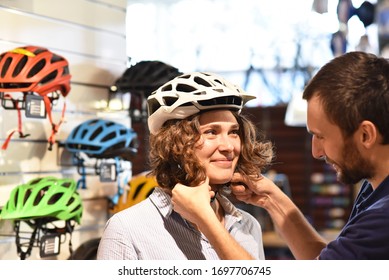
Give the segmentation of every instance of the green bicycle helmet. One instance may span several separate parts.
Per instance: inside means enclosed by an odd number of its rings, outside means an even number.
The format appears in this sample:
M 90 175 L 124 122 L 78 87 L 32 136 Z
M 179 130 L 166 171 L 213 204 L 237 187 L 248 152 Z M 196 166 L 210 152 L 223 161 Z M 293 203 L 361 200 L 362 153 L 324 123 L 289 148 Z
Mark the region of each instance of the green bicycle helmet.
M 83 210 L 82 201 L 79 195 L 76 191 L 76 182 L 72 179 L 59 179 L 49 176 L 48 177 L 33 179 L 24 184 L 19 185 L 11 191 L 10 197 L 0 213 L 0 219 L 19 220 L 23 220 L 45 218 L 51 218 L 54 220 L 62 220 L 66 221 L 71 220 L 75 220 L 79 225 L 81 219 Z

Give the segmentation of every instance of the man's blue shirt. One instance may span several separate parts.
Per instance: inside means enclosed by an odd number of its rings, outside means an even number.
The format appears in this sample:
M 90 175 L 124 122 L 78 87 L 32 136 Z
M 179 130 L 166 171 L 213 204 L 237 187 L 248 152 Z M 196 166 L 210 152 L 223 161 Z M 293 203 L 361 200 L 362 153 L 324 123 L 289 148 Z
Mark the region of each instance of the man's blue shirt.
M 355 201 L 349 220 L 335 240 L 329 243 L 327 247 L 322 250 L 318 259 L 337 260 L 335 259 L 353 260 L 357 259 L 362 260 L 368 259 L 373 260 L 384 259 L 389 261 L 389 175 L 374 191 L 369 181 L 364 181 Z

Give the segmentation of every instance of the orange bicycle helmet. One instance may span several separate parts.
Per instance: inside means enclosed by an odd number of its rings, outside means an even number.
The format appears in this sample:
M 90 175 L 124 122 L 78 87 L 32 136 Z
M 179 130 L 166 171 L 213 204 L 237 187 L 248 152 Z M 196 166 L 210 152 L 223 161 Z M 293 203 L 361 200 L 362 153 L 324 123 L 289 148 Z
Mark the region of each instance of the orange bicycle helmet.
M 51 108 L 53 100 L 58 99 L 59 95 L 54 93 L 59 93 L 66 97 L 70 90 L 70 76 L 68 62 L 65 58 L 54 53 L 45 48 L 36 46 L 24 46 L 5 52 L 0 55 L 0 96 L 2 100 L 2 105 L 5 109 L 16 109 L 20 112 L 20 109 L 25 109 L 26 94 L 36 93 L 43 98 L 48 117 L 52 127 L 52 132 L 48 140 L 50 145 L 48 150 L 51 150 L 52 146 L 55 141 L 54 137 L 63 121 L 64 115 L 66 108 L 65 103 L 62 112 L 61 119 L 57 125 L 53 123 L 51 112 Z M 25 137 L 22 132 L 21 125 L 20 113 L 18 113 L 18 129 L 11 132 L 7 139 L 2 147 L 3 151 L 7 148 L 10 138 L 14 132 L 19 132 L 20 137 Z M 11 92 L 22 92 L 24 97 L 20 100 L 13 98 Z M 10 108 L 5 105 L 7 100 L 12 102 L 13 106 Z M 22 106 L 18 105 L 22 102 Z
M 7 92 L 34 92 L 42 96 L 59 90 L 63 96 L 67 96 L 70 90 L 70 80 L 71 76 L 69 72 L 68 63 L 66 59 L 52 52 L 45 48 L 36 46 L 24 46 L 8 51 L 0 55 L 0 91 Z

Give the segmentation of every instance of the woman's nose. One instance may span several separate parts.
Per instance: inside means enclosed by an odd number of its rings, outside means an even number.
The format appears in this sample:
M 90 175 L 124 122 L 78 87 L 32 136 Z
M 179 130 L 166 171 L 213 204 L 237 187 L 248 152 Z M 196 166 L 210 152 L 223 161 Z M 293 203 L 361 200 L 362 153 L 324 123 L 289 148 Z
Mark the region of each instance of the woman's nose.
M 224 136 L 220 138 L 219 145 L 219 149 L 222 150 L 227 151 L 231 151 L 235 148 L 234 147 L 232 140 L 227 137 L 229 136 Z

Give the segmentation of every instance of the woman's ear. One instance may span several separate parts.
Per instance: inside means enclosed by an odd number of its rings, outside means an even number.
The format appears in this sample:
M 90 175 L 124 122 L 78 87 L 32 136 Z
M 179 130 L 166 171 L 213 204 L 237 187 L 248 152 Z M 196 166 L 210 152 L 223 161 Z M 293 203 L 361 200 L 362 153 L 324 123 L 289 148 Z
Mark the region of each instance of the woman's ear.
M 358 130 L 359 130 L 360 138 L 360 143 L 367 148 L 371 148 L 374 144 L 375 145 L 378 139 L 379 135 L 379 133 L 376 126 L 370 121 L 364 120 L 366 121 L 361 122 L 361 123 Z

